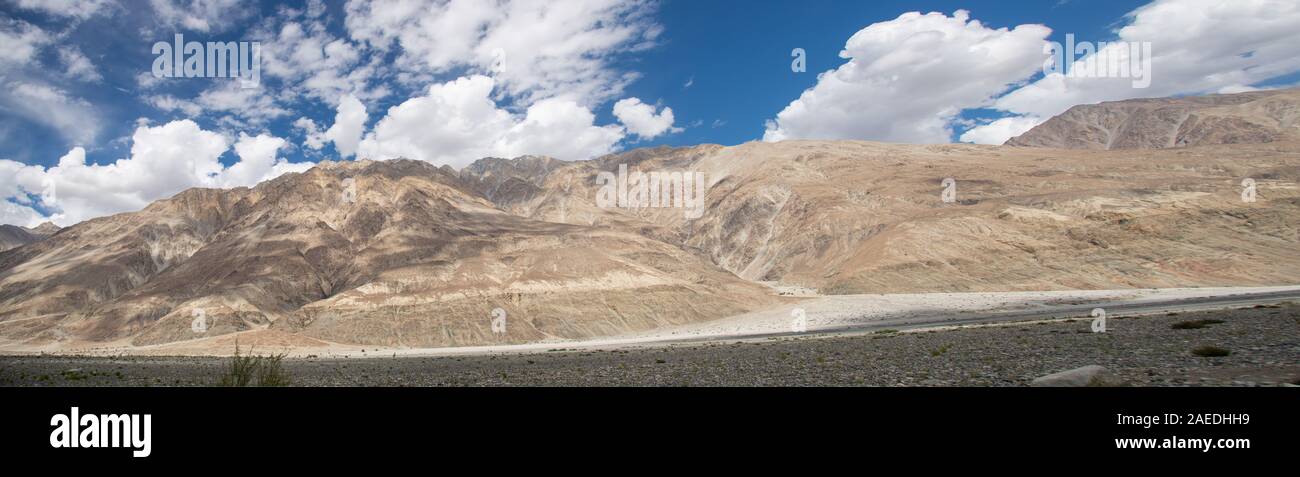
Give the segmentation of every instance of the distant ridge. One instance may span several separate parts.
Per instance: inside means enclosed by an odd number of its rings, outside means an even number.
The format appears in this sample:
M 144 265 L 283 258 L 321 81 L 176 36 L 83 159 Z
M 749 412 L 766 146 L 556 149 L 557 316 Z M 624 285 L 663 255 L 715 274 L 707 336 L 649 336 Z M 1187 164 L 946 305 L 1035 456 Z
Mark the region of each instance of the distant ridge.
M 1138 99 L 1075 106 L 1005 143 L 1009 146 L 1104 150 L 1127 149 L 1156 149 L 1207 145 L 1263 143 L 1300 139 L 1300 88 L 1176 98 Z

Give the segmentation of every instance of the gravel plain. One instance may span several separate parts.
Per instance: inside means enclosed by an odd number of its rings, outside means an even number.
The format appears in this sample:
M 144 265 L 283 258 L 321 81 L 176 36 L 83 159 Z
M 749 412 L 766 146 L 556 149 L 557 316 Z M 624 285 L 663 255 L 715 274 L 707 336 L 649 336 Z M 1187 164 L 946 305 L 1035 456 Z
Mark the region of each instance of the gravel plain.
M 1242 309 L 1109 318 L 1107 333 L 1091 333 L 1089 320 L 1079 319 L 899 332 L 888 330 L 853 336 L 807 337 L 621 347 L 606 349 L 554 349 L 539 353 L 456 356 L 372 356 L 353 358 L 286 358 L 282 364 L 293 385 L 302 386 L 1025 386 L 1036 377 L 1091 364 L 1101 365 L 1132 386 L 1294 386 L 1300 383 L 1300 304 L 1287 303 Z M 214 386 L 219 380 L 230 359 L 210 357 L 86 357 L 82 356 L 0 356 L 0 386 Z M 1193 350 L 1208 345 L 1231 353 L 1226 356 L 1197 356 Z

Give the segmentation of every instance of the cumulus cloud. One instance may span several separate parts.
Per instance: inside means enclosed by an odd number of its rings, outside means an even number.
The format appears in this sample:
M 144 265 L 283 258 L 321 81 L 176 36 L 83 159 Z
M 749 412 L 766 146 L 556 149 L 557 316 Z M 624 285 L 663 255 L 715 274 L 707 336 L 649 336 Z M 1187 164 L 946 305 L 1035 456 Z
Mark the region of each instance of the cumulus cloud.
M 1151 82 L 1148 88 L 1135 88 L 1131 78 L 1092 78 L 1049 74 L 998 99 L 992 107 L 1011 113 L 1021 121 L 1050 118 L 1075 105 L 1136 98 L 1250 90 L 1251 85 L 1300 70 L 1300 51 L 1294 47 L 1300 43 L 1300 3 L 1289 0 L 1243 0 L 1228 2 L 1213 0 L 1157 0 L 1128 14 L 1126 24 L 1117 31 L 1118 42 L 1151 42 Z M 995 122 L 970 133 L 994 142 L 1000 135 L 994 130 L 1003 126 Z M 1126 59 L 1127 44 L 1111 44 L 1102 54 L 1115 53 Z M 1073 67 L 1084 68 L 1095 55 L 1075 61 Z M 1104 41 L 1116 39 L 1094 39 L 1078 38 L 1079 41 Z
M 240 161 L 230 166 L 219 177 L 218 183 L 222 187 L 248 187 L 290 172 L 303 172 L 311 168 L 313 163 L 291 163 L 277 156 L 280 149 L 286 148 L 289 144 L 286 140 L 263 133 L 256 136 L 249 136 L 241 132 L 239 138 L 233 147 Z
M 648 49 L 663 29 L 650 18 L 655 4 L 648 0 L 573 0 L 562 2 L 515 0 L 488 2 L 477 0 L 437 0 L 387 1 L 351 0 L 347 5 L 346 27 L 351 37 L 381 51 L 397 50 L 396 67 L 415 74 L 415 79 L 427 78 L 418 74 L 442 74 L 464 69 L 495 76 L 503 94 L 520 98 L 525 105 L 538 100 L 563 96 L 589 108 L 620 95 L 625 85 L 637 77 L 610 66 L 619 54 Z
M 304 133 L 304 145 L 311 149 L 319 150 L 328 142 L 333 142 L 341 157 L 349 157 L 355 154 L 363 135 L 368 115 L 362 102 L 353 95 L 347 95 L 339 102 L 333 125 L 325 131 L 320 131 L 318 125 L 310 118 L 302 117 L 294 122 L 293 126 Z
M 430 86 L 426 95 L 410 99 L 390 109 L 359 145 L 358 157 L 373 159 L 410 158 L 460 168 L 482 157 L 512 157 L 525 154 L 541 154 L 568 160 L 584 159 L 612 152 L 624 135 L 623 128 L 614 125 L 596 126 L 594 113 L 572 100 L 553 98 L 536 102 L 522 115 L 513 114 L 499 107 L 491 97 L 497 81 L 489 77 L 476 75 Z
M 323 133 L 323 139 L 334 143 L 335 147 L 342 157 L 349 157 L 355 154 L 360 143 L 368 116 L 364 105 L 354 95 L 348 95 L 343 98 L 338 107 L 333 125 Z
M 628 98 L 618 101 L 613 108 L 613 113 L 629 132 L 638 136 L 643 139 L 651 139 L 668 132 L 679 132 L 683 129 L 673 127 L 674 117 L 672 109 L 665 106 L 657 115 L 653 105 L 643 103 L 637 98 Z
M 53 214 L 35 220 L 28 212 L 4 211 L 5 216 L 32 221 L 51 220 L 63 227 L 91 218 L 141 209 L 151 202 L 169 197 L 190 187 L 223 187 L 246 186 L 289 172 L 305 170 L 312 164 L 292 164 L 276 157 L 277 151 L 287 144 L 284 140 L 264 134 L 254 137 L 241 134 L 234 147 L 240 160 L 227 169 L 218 159 L 229 149 L 229 141 L 219 133 L 204 130 L 192 121 L 180 120 L 157 126 L 140 126 L 132 136 L 131 156 L 105 165 L 87 163 L 85 149 L 77 146 L 60 158 L 56 165 L 48 168 L 24 164 L 9 160 L 0 160 L 0 197 L 34 212 L 36 204 Z
M 819 81 L 767 123 L 763 140 L 772 141 L 801 138 L 820 139 L 858 139 L 921 143 L 949 142 L 952 134 L 950 123 L 961 110 L 988 104 L 998 94 L 1040 69 L 1045 57 L 1042 48 L 1050 30 L 1042 25 L 1021 25 L 1012 29 L 987 27 L 960 9 L 950 17 L 940 13 L 906 13 L 893 20 L 873 24 L 855 33 L 839 54 L 849 62 L 817 76 Z

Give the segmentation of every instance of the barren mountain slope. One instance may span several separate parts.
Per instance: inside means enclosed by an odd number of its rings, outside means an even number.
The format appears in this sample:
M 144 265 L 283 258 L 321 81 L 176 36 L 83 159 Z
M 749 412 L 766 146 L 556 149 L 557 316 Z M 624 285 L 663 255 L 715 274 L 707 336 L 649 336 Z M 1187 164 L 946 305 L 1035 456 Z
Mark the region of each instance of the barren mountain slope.
M 538 219 L 632 230 L 704 255 L 722 268 L 750 280 L 775 280 L 817 288 L 827 293 L 1027 290 L 1271 284 L 1300 283 L 1300 144 L 1284 143 L 1220 146 L 1158 151 L 1081 151 L 960 145 L 917 146 L 860 142 L 788 141 L 639 151 L 571 165 L 548 173 L 542 190 L 499 201 L 506 210 Z M 707 178 L 707 208 L 693 221 L 679 208 L 599 208 L 595 203 L 598 171 L 617 172 L 619 163 L 644 171 L 701 171 Z M 1247 177 L 1257 180 L 1258 201 L 1243 203 L 1241 181 Z M 943 178 L 956 179 L 956 202 L 942 202 Z
M 0 226 L 0 251 L 10 250 L 39 240 L 40 238 L 33 235 L 26 229 L 22 227 L 5 224 Z
M 157 344 L 269 327 L 293 334 L 349 343 L 403 346 L 441 346 L 531 341 L 547 337 L 580 338 L 725 316 L 774 303 L 766 288 L 746 282 L 670 245 L 635 234 L 536 221 L 503 213 L 448 170 L 413 161 L 324 163 L 305 173 L 286 175 L 252 189 L 190 190 L 138 212 L 97 219 L 73 226 L 45 241 L 0 255 L 0 336 L 14 343 L 60 347 L 82 342 L 128 341 L 135 345 Z M 502 336 L 491 333 L 492 310 L 504 309 L 509 326 Z M 192 328 L 200 316 L 208 328 L 197 334 Z
M 1177 98 L 1137 99 L 1076 106 L 1017 137 L 1008 140 L 1005 145 L 1078 149 L 1153 149 L 1204 145 L 1256 143 L 1293 140 L 1300 140 L 1300 89 L 1289 89 Z

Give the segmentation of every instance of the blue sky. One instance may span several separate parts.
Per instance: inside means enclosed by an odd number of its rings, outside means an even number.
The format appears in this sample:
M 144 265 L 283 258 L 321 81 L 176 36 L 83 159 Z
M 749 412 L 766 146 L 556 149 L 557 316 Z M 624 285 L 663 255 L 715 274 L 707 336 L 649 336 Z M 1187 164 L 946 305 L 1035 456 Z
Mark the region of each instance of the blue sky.
M 9 176 L 0 182 L 0 222 L 28 224 L 48 217 L 64 224 L 138 207 L 192 186 L 242 186 L 325 159 L 410 157 L 459 167 L 483 155 L 545 154 L 572 160 L 638 147 L 806 138 L 930 142 L 999 142 L 1075 104 L 1137 97 L 1229 92 L 1300 82 L 1300 54 L 1293 53 L 1300 14 L 1292 1 L 1276 0 L 1037 1 L 795 1 L 575 0 L 559 3 L 512 1 L 490 10 L 487 2 L 403 1 L 256 2 L 251 0 L 0 0 L 0 34 L 8 46 L 0 59 L 0 172 Z M 1128 80 L 1051 82 L 1041 72 L 1044 42 L 1064 42 L 1066 32 L 1086 41 L 1150 42 L 1154 47 L 1152 87 L 1137 90 Z M 180 32 L 188 42 L 260 40 L 264 48 L 261 87 L 246 92 L 226 78 L 151 78 L 152 46 Z M 807 72 L 791 72 L 793 48 L 806 50 Z M 504 69 L 497 71 L 488 54 L 502 53 Z M 42 201 L 42 183 L 61 191 Z
M 629 95 L 670 106 L 685 131 L 648 140 L 627 140 L 627 147 L 708 143 L 736 144 L 761 138 L 764 121 L 816 82 L 816 74 L 844 63 L 838 55 L 849 35 L 872 23 L 890 20 L 907 11 L 950 13 L 962 8 L 994 27 L 1039 23 L 1092 38 L 1113 38 L 1108 29 L 1143 2 L 1127 1 L 1057 3 L 1053 1 L 1015 3 L 1002 1 L 820 1 L 806 2 L 776 1 L 734 2 L 665 0 L 656 15 L 664 30 L 661 46 L 619 62 L 645 75 L 628 88 Z M 64 43 L 78 44 L 86 56 L 95 60 L 104 81 L 98 85 L 66 80 L 60 84 L 101 111 L 104 129 L 92 143 L 75 144 L 50 127 L 7 113 L 0 118 L 5 136 L 0 146 L 0 157 L 50 166 L 73 145 L 87 146 L 90 161 L 109 162 L 129 154 L 130 145 L 123 139 L 134 130 L 136 118 L 171 119 L 186 116 L 160 111 L 141 100 L 135 76 L 150 69 L 155 56 L 148 51 L 155 41 L 170 39 L 172 31 L 186 34 L 186 41 L 227 41 L 253 38 L 249 31 L 256 21 L 253 14 L 230 30 L 214 34 L 182 29 L 157 29 L 152 15 L 135 11 L 94 17 L 71 28 Z M 54 30 L 72 25 L 76 20 L 2 3 L 2 14 Z M 196 95 L 214 79 L 169 80 L 166 87 L 177 96 Z M 295 108 L 306 116 L 327 122 L 334 111 L 329 105 L 304 103 Z M 808 72 L 800 74 L 790 72 L 790 51 L 798 46 L 808 53 Z M 344 36 L 343 4 L 329 1 L 331 31 Z M 273 17 L 280 6 L 301 6 L 303 2 L 262 2 L 256 6 L 256 17 Z M 290 137 L 290 123 L 298 117 L 285 117 L 267 124 L 267 131 Z M 374 108 L 385 109 L 407 98 L 399 94 L 372 103 Z M 615 120 L 608 107 L 599 109 L 599 123 Z M 300 150 L 285 153 L 294 160 L 313 160 Z M 40 55 L 50 62 L 56 61 L 57 52 L 47 51 Z M 212 119 L 199 117 L 195 121 L 206 127 L 214 126 Z M 409 88 L 392 84 L 393 89 L 410 95 Z M 225 160 L 234 161 L 233 152 Z

